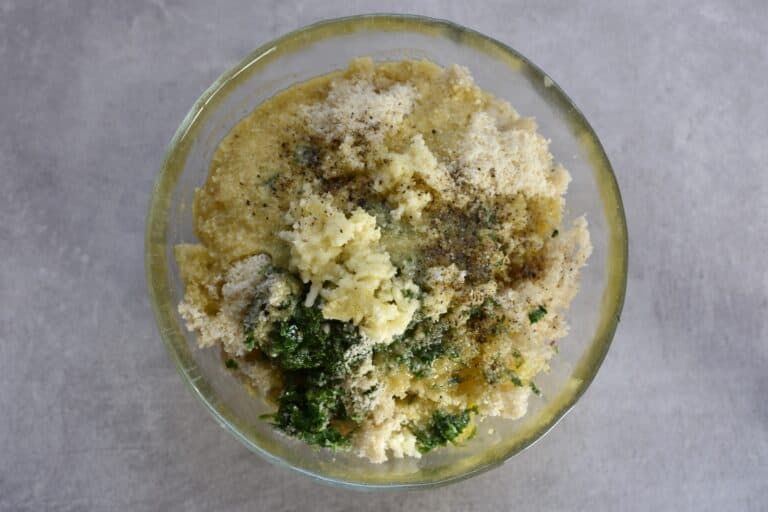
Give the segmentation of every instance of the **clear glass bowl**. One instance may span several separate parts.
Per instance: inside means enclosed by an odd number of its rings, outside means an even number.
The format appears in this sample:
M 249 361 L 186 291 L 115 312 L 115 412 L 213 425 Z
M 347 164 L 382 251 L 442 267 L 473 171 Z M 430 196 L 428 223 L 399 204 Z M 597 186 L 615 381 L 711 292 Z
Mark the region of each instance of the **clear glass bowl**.
M 535 65 L 507 46 L 481 34 L 449 22 L 414 16 L 375 15 L 338 19 L 319 23 L 286 35 L 259 48 L 218 79 L 195 103 L 172 139 L 153 191 L 146 229 L 146 269 L 150 298 L 164 343 L 184 381 L 217 421 L 251 450 L 276 463 L 333 484 L 364 489 L 423 487 L 455 482 L 499 465 L 540 438 L 571 408 L 592 381 L 608 349 L 618 321 L 625 293 L 627 260 L 627 230 L 619 191 L 609 162 L 592 128 L 562 90 Z M 442 65 L 457 63 L 468 67 L 481 87 L 509 101 L 524 116 L 536 116 L 542 134 L 551 139 L 551 151 L 569 170 L 573 178 L 567 197 L 566 221 L 586 213 L 595 249 L 583 274 L 580 290 L 569 313 L 571 332 L 560 344 L 560 353 L 553 361 L 550 373 L 537 379 L 543 398 L 532 397 L 530 411 L 519 421 L 489 419 L 483 422 L 477 436 L 463 446 L 438 450 L 418 459 L 394 460 L 384 464 L 372 464 L 347 453 L 313 449 L 274 430 L 260 415 L 272 409 L 250 394 L 223 366 L 216 350 L 196 350 L 194 336 L 186 331 L 175 309 L 184 292 L 173 254 L 175 244 L 195 241 L 191 210 L 194 189 L 204 183 L 215 147 L 230 129 L 264 100 L 295 83 L 346 66 L 352 57 L 371 56 L 378 60 L 427 59 Z

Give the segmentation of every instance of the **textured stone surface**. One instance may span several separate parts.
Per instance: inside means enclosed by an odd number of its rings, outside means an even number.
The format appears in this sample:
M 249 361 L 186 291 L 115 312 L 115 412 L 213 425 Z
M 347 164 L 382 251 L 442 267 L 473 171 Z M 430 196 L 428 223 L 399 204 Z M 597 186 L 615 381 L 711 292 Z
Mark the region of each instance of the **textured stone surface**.
M 768 4 L 762 1 L 590 2 L 488 2 L 477 8 L 465 1 L 225 2 L 159 0 L 64 1 L 0 0 L 0 429 L 0 510 L 356 510 L 369 507 L 384 511 L 419 510 L 767 510 L 768 506 L 768 177 Z M 143 278 L 143 229 L 148 196 L 168 139 L 198 94 L 219 74 L 265 40 L 321 18 L 373 11 L 411 11 L 455 20 L 511 44 L 544 68 L 568 91 L 596 128 L 617 171 L 629 219 L 631 258 L 627 302 L 615 343 L 598 377 L 581 403 L 550 435 L 500 469 L 438 491 L 367 495 L 332 489 L 278 469 L 254 456 L 214 423 L 182 385 L 161 345 L 150 311 Z

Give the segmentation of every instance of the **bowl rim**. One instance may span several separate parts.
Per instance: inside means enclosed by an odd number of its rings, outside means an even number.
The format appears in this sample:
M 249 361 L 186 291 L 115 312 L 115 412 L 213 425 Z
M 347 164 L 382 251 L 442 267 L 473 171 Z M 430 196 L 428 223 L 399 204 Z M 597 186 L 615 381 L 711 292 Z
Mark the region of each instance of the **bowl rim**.
M 598 136 L 583 114 L 565 92 L 539 67 L 517 51 L 502 42 L 454 22 L 420 15 L 375 13 L 329 19 L 311 24 L 287 33 L 260 46 L 251 52 L 236 65 L 222 74 L 200 95 L 184 118 L 167 146 L 160 171 L 154 183 L 145 226 L 145 277 L 153 313 L 166 349 L 183 381 L 219 424 L 249 449 L 281 467 L 286 467 L 325 483 L 352 489 L 370 490 L 430 488 L 460 481 L 498 467 L 542 438 L 570 411 L 592 383 L 611 345 L 620 317 L 626 293 L 628 260 L 628 239 L 626 218 L 615 174 Z M 257 444 L 226 418 L 218 406 L 206 397 L 198 384 L 199 379 L 171 341 L 171 334 L 178 327 L 172 319 L 176 311 L 169 311 L 162 297 L 170 294 L 168 283 L 168 255 L 165 248 L 171 193 L 191 143 L 188 137 L 202 113 L 211 105 L 218 93 L 245 71 L 253 72 L 277 56 L 272 55 L 279 46 L 299 44 L 301 48 L 316 40 L 369 29 L 424 32 L 425 28 L 454 34 L 481 43 L 499 54 L 520 62 L 529 70 L 543 78 L 568 110 L 571 121 L 588 135 L 592 166 L 602 166 L 604 182 L 599 184 L 604 209 L 609 208 L 613 216 L 608 215 L 609 254 L 608 261 L 613 263 L 602 296 L 603 308 L 609 308 L 601 317 L 596 333 L 572 373 L 583 366 L 581 378 L 573 391 L 544 422 L 540 423 L 533 433 L 501 455 L 484 460 L 468 470 L 437 480 L 373 483 L 328 476 L 292 464 Z

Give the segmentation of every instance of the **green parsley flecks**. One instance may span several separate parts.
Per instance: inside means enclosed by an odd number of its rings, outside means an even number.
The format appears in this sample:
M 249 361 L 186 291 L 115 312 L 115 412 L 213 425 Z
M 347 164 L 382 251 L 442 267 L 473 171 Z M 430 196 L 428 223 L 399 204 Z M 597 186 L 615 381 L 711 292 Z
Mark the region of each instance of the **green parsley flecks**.
M 537 308 L 530 312 L 529 311 L 528 317 L 531 324 L 533 324 L 541 320 L 547 313 L 547 311 L 545 307 L 540 304 Z

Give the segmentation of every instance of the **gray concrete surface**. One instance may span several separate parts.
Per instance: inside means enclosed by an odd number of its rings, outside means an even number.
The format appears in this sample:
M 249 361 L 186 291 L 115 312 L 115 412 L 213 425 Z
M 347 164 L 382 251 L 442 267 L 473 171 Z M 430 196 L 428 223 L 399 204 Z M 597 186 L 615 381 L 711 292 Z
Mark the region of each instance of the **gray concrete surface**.
M 0 510 L 438 510 L 768 510 L 768 219 L 768 4 L 762 1 L 550 2 L 490 2 L 473 8 L 468 1 L 381 2 L 196 1 L 0 1 Z M 259 44 L 286 31 L 325 17 L 373 11 L 411 11 L 454 20 L 506 41 L 543 67 L 568 91 L 598 130 L 617 171 L 630 223 L 631 261 L 627 302 L 613 348 L 591 389 L 572 413 L 544 440 L 497 471 L 436 491 L 369 495 L 332 489 L 275 468 L 250 453 L 213 422 L 182 384 L 161 345 L 150 311 L 143 278 L 143 227 L 150 189 L 169 138 L 196 97 L 219 74 Z

